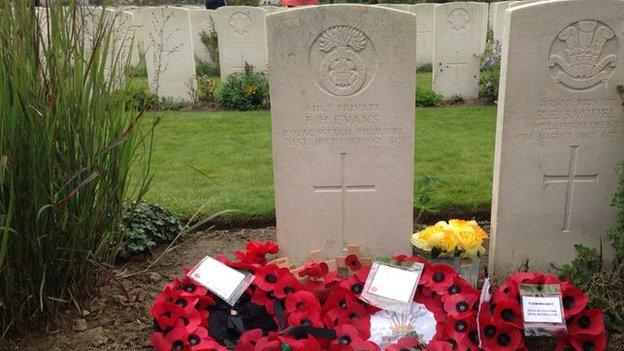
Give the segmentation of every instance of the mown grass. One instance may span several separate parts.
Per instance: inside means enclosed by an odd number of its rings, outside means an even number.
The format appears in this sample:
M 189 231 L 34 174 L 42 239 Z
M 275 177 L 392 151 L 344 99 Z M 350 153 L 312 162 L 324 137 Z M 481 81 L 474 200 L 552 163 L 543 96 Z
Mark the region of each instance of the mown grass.
M 152 119 L 159 116 L 162 120 L 155 134 L 155 148 L 152 165 L 155 177 L 148 199 L 162 203 L 177 212 L 188 215 L 193 213 L 201 208 L 201 212 L 208 214 L 227 209 L 236 211 L 226 215 L 227 219 L 243 222 L 254 219 L 271 220 L 274 216 L 273 178 L 271 147 L 270 114 L 267 110 L 246 112 L 164 112 L 151 114 Z M 432 193 L 433 204 L 440 210 L 449 210 L 455 212 L 489 210 L 490 206 L 495 119 L 495 107 L 491 106 L 461 107 L 418 109 L 416 115 L 415 180 L 424 175 L 436 176 L 441 182 Z

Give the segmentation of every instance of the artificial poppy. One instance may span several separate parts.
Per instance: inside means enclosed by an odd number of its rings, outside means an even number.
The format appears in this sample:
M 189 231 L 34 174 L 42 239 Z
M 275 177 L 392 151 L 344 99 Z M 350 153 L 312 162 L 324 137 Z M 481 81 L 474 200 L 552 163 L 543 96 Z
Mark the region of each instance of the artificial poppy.
M 486 351 L 500 351 L 515 350 L 521 347 L 523 343 L 522 336 L 520 330 L 506 326 L 500 326 L 495 327 L 492 325 L 487 325 L 483 328 L 482 337 L 482 348 Z
M 308 261 L 302 269 L 299 270 L 298 275 L 302 277 L 307 277 L 315 279 L 319 279 L 325 276 L 329 271 L 328 265 L 324 262 Z
M 349 254 L 344 260 L 345 265 L 351 269 L 352 271 L 356 271 L 360 269 L 362 266 L 358 256 L 354 254 Z
M 150 311 L 154 319 L 159 330 L 166 332 L 175 327 L 179 321 L 183 321 L 186 325 L 191 324 L 194 328 L 201 324 L 201 314 L 193 308 L 187 309 L 179 304 L 168 302 L 162 302 L 153 305 Z
M 248 271 L 255 273 L 256 271 L 262 267 L 262 265 L 260 264 L 250 263 L 242 261 L 231 261 L 228 257 L 224 256 L 217 256 L 215 259 L 231 268 L 238 269 L 240 269 Z
M 281 268 L 274 264 L 268 264 L 259 269 L 255 274 L 254 283 L 257 287 L 265 291 L 274 291 L 275 287 L 277 284 L 280 278 L 284 273 L 288 272 L 289 269 Z
M 288 325 L 291 326 L 317 327 L 318 328 L 323 327 L 323 323 L 321 321 L 321 314 L 319 310 L 311 309 L 298 311 L 293 312 L 288 315 Z
M 259 339 L 263 336 L 263 332 L 262 329 L 256 328 L 258 329 L 254 329 L 247 331 L 240 336 L 239 341 L 239 345 L 244 344 L 248 344 L 252 346 L 254 346 Z
M 399 263 L 407 262 L 412 263 L 423 263 L 423 264 L 427 263 L 426 259 L 420 256 L 410 256 L 402 254 L 403 255 L 397 255 L 392 257 L 392 259 Z
M 249 241 L 246 245 L 246 251 L 237 251 L 233 254 L 242 262 L 253 264 L 259 264 L 263 265 L 267 263 L 266 256 L 268 254 L 275 254 L 279 251 L 279 247 L 276 243 L 268 241 L 266 242 L 253 241 Z
M 275 297 L 282 299 L 288 295 L 296 292 L 303 289 L 303 285 L 289 272 L 283 274 L 279 279 L 275 286 L 274 293 Z
M 379 347 L 373 343 L 366 341 L 360 336 L 358 332 L 353 326 L 349 325 L 338 325 L 336 329 L 337 338 L 329 344 L 329 350 L 334 351 L 375 351 L 379 350 Z
M 185 345 L 188 334 L 187 329 L 183 326 L 179 326 L 166 333 L 157 332 L 152 335 L 152 344 L 155 350 L 156 351 L 185 350 L 186 346 Z
M 196 296 L 201 297 L 199 296 L 204 296 L 209 292 L 206 288 L 196 283 L 188 277 L 185 276 L 183 279 L 175 278 L 174 281 L 165 286 L 173 289 L 178 290 L 178 295 L 181 296 L 192 296 L 190 297 Z
M 358 330 L 359 334 L 362 338 L 366 339 L 370 338 L 370 316 L 365 307 L 359 304 L 354 304 L 348 308 L 343 310 L 338 317 L 337 322 L 338 325 L 350 325 L 354 327 Z
M 429 343 L 425 349 L 422 351 L 452 351 L 455 347 L 450 343 L 446 341 L 442 341 L 438 340 L 437 341 L 433 341 Z
M 264 306 L 268 313 L 272 315 L 276 314 L 275 313 L 275 305 L 276 301 L 280 301 L 274 295 L 273 291 L 266 291 L 259 289 L 255 289 L 251 299 L 251 302 L 257 305 Z
M 388 345 L 385 349 L 385 351 L 401 351 L 419 349 L 423 349 L 424 347 L 423 343 L 418 338 L 405 336 L 401 338 L 395 343 Z
M 286 296 L 285 304 L 287 313 L 292 313 L 296 311 L 308 311 L 312 310 L 317 311 L 320 313 L 321 309 L 320 303 L 312 293 L 308 291 L 302 290 Z
M 444 300 L 444 304 L 443 304 L 445 312 L 451 317 L 456 318 L 461 318 L 473 314 L 475 310 L 475 305 L 478 301 L 479 297 L 473 294 L 462 294 L 464 293 L 447 296 Z
M 574 349 L 574 350 L 591 351 L 601 351 L 605 350 L 606 346 L 606 336 L 603 330 L 602 334 L 594 335 L 581 334 L 579 335 L 573 335 L 571 338 L 571 343 Z
M 421 283 L 425 286 L 430 288 L 434 291 L 439 294 L 444 294 L 447 289 L 453 284 L 454 278 L 457 274 L 451 267 L 445 264 L 430 264 L 426 265 L 421 277 Z
M 501 297 L 493 300 L 495 301 L 493 315 L 493 320 L 495 324 L 506 324 L 514 328 L 523 329 L 522 312 L 520 305 L 517 301 L 510 298 L 505 295 L 501 295 Z
M 569 333 L 571 335 L 598 335 L 604 332 L 604 317 L 602 311 L 598 309 L 589 310 L 583 311 L 574 318 L 568 327 Z
M 565 282 L 560 285 L 561 287 L 562 299 L 564 310 L 566 320 L 567 319 L 579 313 L 584 310 L 588 303 L 588 297 L 577 287 L 567 282 Z
M 464 279 L 457 275 L 453 279 L 452 283 L 446 291 L 441 294 L 444 295 L 453 295 L 461 293 L 468 294 L 472 294 L 479 295 L 479 291 L 474 288 L 471 284 Z
M 359 275 L 353 275 L 346 279 L 343 279 L 339 284 L 339 286 L 346 289 L 350 291 L 354 294 L 358 296 L 361 294 L 364 288 L 365 280 L 361 280 L 358 276 Z
M 449 317 L 445 324 L 445 329 L 446 335 L 450 338 L 456 341 L 458 349 L 464 349 L 469 343 L 469 339 L 468 341 L 470 331 L 474 330 L 476 326 L 476 321 L 473 314 L 469 314 L 462 317 L 458 318 Z

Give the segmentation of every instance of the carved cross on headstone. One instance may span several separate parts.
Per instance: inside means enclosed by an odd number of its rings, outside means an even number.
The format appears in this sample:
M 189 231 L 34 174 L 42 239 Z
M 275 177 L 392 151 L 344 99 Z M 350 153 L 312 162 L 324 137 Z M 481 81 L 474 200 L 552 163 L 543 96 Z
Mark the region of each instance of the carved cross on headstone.
M 568 173 L 563 175 L 554 175 L 544 174 L 544 185 L 556 183 L 566 183 L 566 194 L 563 217 L 562 232 L 570 232 L 571 222 L 572 205 L 574 200 L 575 183 L 597 183 L 598 179 L 599 173 L 587 174 L 577 174 L 578 152 L 579 145 L 573 145 L 571 148 Z
M 338 275 L 341 277 L 345 277 L 357 273 L 353 270 L 346 264 L 345 260 L 350 256 L 353 255 L 357 256 L 360 262 L 363 267 L 372 266 L 372 259 L 369 257 L 365 257 L 360 254 L 360 245 L 351 244 L 346 246 L 346 255 L 341 257 L 336 257 L 336 263 L 338 271 Z
M 340 228 L 342 244 L 343 246 L 346 242 L 345 235 L 346 201 L 346 197 L 347 193 L 375 192 L 375 185 L 369 184 L 347 184 L 346 177 L 346 153 L 340 153 L 341 161 L 341 174 L 340 183 L 333 185 L 313 185 L 313 191 L 316 193 L 341 193 L 340 202 Z

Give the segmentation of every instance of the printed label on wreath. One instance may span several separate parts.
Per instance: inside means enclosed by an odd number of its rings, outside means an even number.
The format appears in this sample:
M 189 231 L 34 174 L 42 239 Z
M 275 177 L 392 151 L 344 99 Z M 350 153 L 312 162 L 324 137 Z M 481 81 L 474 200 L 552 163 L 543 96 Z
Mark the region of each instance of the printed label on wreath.
M 253 280 L 253 276 L 242 273 L 210 257 L 206 257 L 195 266 L 187 275 L 190 279 L 203 286 L 231 305 L 235 304 L 242 294 L 249 286 Z
M 418 262 L 410 266 L 402 267 L 375 261 L 372 266 L 360 298 L 366 302 L 381 309 L 403 312 L 408 309 L 412 301 L 422 273 L 424 266 Z
M 558 297 L 547 297 L 523 296 L 522 300 L 523 318 L 525 322 L 532 323 L 561 323 L 563 320 L 563 314 L 561 306 L 561 299 Z

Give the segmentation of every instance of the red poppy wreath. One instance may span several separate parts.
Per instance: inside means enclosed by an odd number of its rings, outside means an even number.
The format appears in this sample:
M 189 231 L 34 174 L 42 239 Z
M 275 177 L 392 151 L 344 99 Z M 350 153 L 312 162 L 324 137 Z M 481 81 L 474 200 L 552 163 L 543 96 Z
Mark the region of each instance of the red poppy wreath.
M 513 350 L 527 350 L 523 339 L 524 329 L 521 305 L 520 287 L 524 284 L 543 286 L 549 284 L 555 284 L 560 286 L 562 297 L 563 312 L 567 327 L 567 333 L 557 339 L 556 351 L 600 351 L 606 348 L 606 337 L 602 310 L 588 309 L 588 297 L 577 287 L 554 276 L 540 273 L 517 273 L 510 276 L 493 295 L 489 302 L 483 302 L 478 318 L 482 344 L 482 349 L 486 351 Z
M 191 350 L 196 351 L 233 349 L 239 351 L 299 350 L 303 351 L 326 350 L 382 350 L 379 345 L 371 341 L 371 319 L 379 310 L 359 299 L 370 269 L 359 262 L 358 258 L 349 256 L 347 264 L 352 275 L 343 279 L 323 262 L 309 262 L 294 275 L 290 270 L 268 262 L 266 255 L 278 253 L 278 245 L 270 242 L 263 243 L 252 241 L 247 244 L 245 251 L 235 252 L 235 262 L 221 256 L 217 259 L 233 268 L 249 271 L 254 275 L 253 283 L 234 306 L 230 306 L 206 289 L 186 277 L 168 283 L 155 300 L 151 310 L 154 321 L 153 346 L 155 350 Z M 477 313 L 479 302 L 479 292 L 447 265 L 430 263 L 422 258 L 402 255 L 393 257 L 394 263 L 419 262 L 425 265 L 414 300 L 416 304 L 426 309 L 434 322 L 435 327 L 429 341 L 410 334 L 384 344 L 383 350 L 477 350 L 479 342 L 477 327 Z

